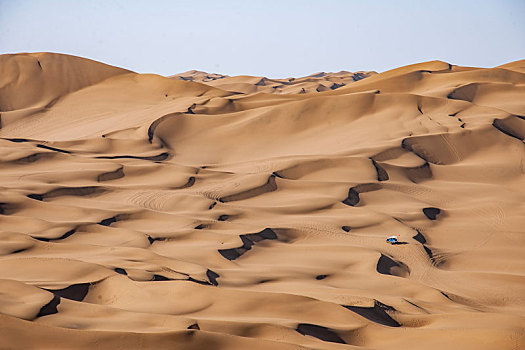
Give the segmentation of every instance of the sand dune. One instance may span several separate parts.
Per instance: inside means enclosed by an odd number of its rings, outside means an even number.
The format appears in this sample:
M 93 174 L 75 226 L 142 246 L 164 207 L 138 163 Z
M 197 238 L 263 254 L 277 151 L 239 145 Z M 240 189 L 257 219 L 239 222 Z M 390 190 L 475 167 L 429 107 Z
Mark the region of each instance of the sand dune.
M 62 349 L 123 348 L 156 349 L 524 349 L 525 301 L 524 217 L 525 209 L 525 60 L 491 68 L 461 67 L 438 61 L 421 63 L 378 74 L 371 72 L 316 73 L 304 78 L 273 79 L 248 76 L 231 77 L 194 71 L 166 77 L 136 73 L 74 56 L 41 53 L 0 56 L 0 342 L 3 348 Z M 384 239 L 398 233 L 400 244 L 388 245 Z
M 209 73 L 193 70 L 186 72 L 171 76 L 170 78 L 176 80 L 184 80 L 202 83 L 228 91 L 240 94 L 249 94 L 257 92 L 284 94 L 297 94 L 321 92 L 325 91 L 334 90 L 370 76 L 377 74 L 376 72 L 358 72 L 354 73 L 346 71 L 342 71 L 335 73 L 331 73 L 319 72 L 306 77 L 298 78 L 276 79 L 269 79 L 265 77 L 247 76 L 238 76 L 232 77 L 214 73 Z

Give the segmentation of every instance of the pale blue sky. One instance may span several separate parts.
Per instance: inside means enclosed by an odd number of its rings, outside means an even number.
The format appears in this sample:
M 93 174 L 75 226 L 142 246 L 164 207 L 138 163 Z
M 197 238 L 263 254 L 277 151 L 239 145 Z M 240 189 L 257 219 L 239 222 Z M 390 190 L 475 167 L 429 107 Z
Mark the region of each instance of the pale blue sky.
M 320 71 L 359 70 L 371 70 L 382 71 L 403 65 L 437 59 L 460 65 L 489 67 L 525 58 L 525 0 L 453 0 L 429 1 L 386 0 L 382 1 L 362 0 L 325 0 L 203 1 L 195 0 L 191 1 L 29 0 L 0 0 L 0 53 L 47 51 L 72 54 L 97 60 L 136 71 L 169 75 L 191 69 L 234 75 L 244 74 L 276 77 L 301 76 Z

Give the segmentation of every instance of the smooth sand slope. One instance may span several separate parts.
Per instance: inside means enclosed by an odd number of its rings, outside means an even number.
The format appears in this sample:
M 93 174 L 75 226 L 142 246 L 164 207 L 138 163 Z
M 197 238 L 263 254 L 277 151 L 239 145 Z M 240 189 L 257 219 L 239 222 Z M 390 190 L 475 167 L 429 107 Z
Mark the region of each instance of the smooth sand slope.
M 226 77 L 193 71 L 169 78 L 138 74 L 75 56 L 40 54 L 0 55 L 0 349 L 13 349 L 524 349 L 525 311 L 525 60 L 490 69 L 460 67 L 437 61 L 413 65 L 382 73 L 321 73 L 298 79 L 270 79 L 259 77 Z M 399 234 L 400 244 L 390 245 L 384 241 L 390 234 Z

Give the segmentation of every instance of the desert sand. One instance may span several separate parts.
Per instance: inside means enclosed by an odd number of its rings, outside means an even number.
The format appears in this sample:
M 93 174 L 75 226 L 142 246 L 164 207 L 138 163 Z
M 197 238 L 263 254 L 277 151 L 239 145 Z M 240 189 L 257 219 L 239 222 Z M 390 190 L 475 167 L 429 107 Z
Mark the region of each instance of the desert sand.
M 491 68 L 462 67 L 439 61 L 411 65 L 378 74 L 374 72 L 317 73 L 307 77 L 279 79 L 248 76 L 231 77 L 194 71 L 167 77 L 137 73 L 82 58 L 48 53 L 0 55 L 0 349 L 281 349 L 525 349 L 525 60 Z M 399 244 L 389 245 L 384 239 L 399 234 Z

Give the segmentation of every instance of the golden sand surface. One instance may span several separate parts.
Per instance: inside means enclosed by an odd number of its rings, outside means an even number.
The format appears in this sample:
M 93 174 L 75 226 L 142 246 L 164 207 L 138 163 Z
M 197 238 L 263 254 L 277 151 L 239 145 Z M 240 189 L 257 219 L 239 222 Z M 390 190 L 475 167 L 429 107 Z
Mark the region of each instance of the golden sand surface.
M 5 349 L 439 349 L 525 349 L 525 60 L 493 68 L 461 67 L 438 61 L 415 64 L 378 74 L 374 72 L 317 73 L 303 78 L 272 79 L 248 76 L 233 77 L 192 71 L 169 77 L 138 73 L 77 57 L 47 53 L 0 55 L 0 348 Z M 399 235 L 395 246 L 385 243 L 389 235 Z

